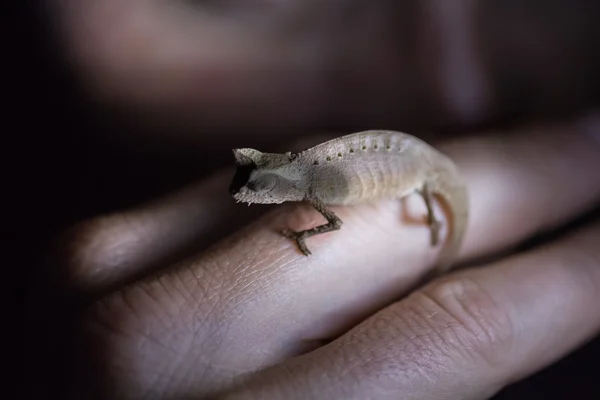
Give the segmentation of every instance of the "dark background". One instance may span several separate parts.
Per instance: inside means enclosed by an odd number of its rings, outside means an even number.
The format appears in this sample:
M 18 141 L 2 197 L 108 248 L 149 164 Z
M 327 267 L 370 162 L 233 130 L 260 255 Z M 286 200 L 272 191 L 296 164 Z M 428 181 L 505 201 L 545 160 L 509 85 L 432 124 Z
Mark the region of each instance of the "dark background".
M 9 382 L 17 392 L 9 398 L 22 398 L 22 388 L 33 385 L 46 385 L 49 398 L 66 357 L 43 361 L 44 353 L 36 353 L 30 339 L 48 335 L 41 327 L 32 325 L 29 316 L 36 311 L 36 302 L 43 301 L 33 290 L 48 271 L 43 256 L 53 236 L 62 229 L 76 221 L 99 214 L 130 206 L 175 188 L 198 177 L 204 168 L 191 152 L 187 158 L 181 149 L 157 148 L 150 145 L 146 148 L 137 144 L 134 150 L 125 143 L 108 142 L 101 134 L 106 130 L 131 129 L 97 109 L 78 88 L 61 61 L 61 54 L 35 2 L 20 2 L 9 22 L 8 51 L 3 63 L 8 72 L 5 76 L 5 127 L 1 146 L 5 168 L 3 197 L 5 204 L 3 252 L 9 256 L 3 269 L 5 286 L 16 292 L 14 324 L 7 321 L 7 332 L 15 334 L 14 342 L 20 346 L 11 346 L 12 340 L 7 341 L 7 354 L 14 355 L 20 378 Z M 600 340 L 597 339 L 555 365 L 528 379 L 504 390 L 496 399 L 561 399 L 572 397 L 591 399 L 600 399 Z M 54 365 L 52 369 L 40 371 L 31 364 L 37 357 L 41 364 Z M 170 179 L 159 179 L 163 173 Z

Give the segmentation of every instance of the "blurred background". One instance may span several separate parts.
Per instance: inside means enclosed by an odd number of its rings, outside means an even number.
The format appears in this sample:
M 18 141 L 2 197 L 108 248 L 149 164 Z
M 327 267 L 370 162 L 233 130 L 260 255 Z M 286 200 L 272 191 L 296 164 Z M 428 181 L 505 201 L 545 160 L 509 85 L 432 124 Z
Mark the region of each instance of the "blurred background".
M 600 2 L 593 0 L 489 0 L 475 1 L 237 0 L 120 1 L 116 0 L 33 0 L 9 4 L 8 54 L 5 58 L 8 118 L 4 135 L 6 222 L 7 281 L 17 291 L 19 322 L 31 283 L 44 276 L 42 257 L 52 237 L 73 222 L 135 205 L 178 188 L 230 163 L 233 146 L 258 147 L 273 151 L 303 135 L 386 128 L 428 137 L 480 133 L 539 121 L 558 122 L 597 108 L 600 102 Z M 545 371 L 500 393 L 496 399 L 563 399 L 576 391 L 588 394 L 580 398 L 600 398 L 596 364 L 600 356 L 598 340 Z M 52 371 L 44 378 L 30 376 L 19 350 L 15 362 L 23 367 L 25 381 L 52 382 Z

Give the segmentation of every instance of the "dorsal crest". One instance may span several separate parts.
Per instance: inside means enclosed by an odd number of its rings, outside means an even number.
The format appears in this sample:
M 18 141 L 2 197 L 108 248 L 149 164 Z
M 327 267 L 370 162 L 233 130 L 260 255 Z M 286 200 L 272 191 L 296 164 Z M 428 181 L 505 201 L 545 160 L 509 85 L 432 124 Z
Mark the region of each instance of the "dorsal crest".
M 233 149 L 236 165 L 241 166 L 253 166 L 257 168 L 275 168 L 289 163 L 295 159 L 297 155 L 293 154 L 289 152 L 281 154 L 279 153 L 264 153 L 252 148 L 242 148 L 238 149 Z
M 234 157 L 235 157 L 236 165 L 243 166 L 248 166 L 253 164 L 258 165 L 262 162 L 263 153 L 257 150 L 249 148 L 242 148 L 240 149 L 233 149 Z

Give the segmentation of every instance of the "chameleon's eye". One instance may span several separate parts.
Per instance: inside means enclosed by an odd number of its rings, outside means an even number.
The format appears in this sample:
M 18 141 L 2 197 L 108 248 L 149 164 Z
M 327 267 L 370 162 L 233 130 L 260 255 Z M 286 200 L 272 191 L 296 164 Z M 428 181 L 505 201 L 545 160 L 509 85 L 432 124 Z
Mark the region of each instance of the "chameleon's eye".
M 271 190 L 276 186 L 277 182 L 277 177 L 274 175 L 263 175 L 254 180 L 247 183 L 247 188 L 253 191 L 259 192 L 263 192 Z

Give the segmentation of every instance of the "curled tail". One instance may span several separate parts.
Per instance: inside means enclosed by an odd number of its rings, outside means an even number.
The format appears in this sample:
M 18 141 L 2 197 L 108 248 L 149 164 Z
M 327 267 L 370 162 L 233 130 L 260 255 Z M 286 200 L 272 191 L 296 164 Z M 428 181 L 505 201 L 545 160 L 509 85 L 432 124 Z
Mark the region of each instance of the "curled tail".
M 426 183 L 426 191 L 441 201 L 442 205 L 445 210 L 446 218 L 449 224 L 445 241 L 440 251 L 435 269 L 435 274 L 441 274 L 451 269 L 461 248 L 469 218 L 469 202 L 468 191 L 466 186 L 459 177 L 457 172 L 454 171 L 450 174 L 442 174 L 435 179 Z

